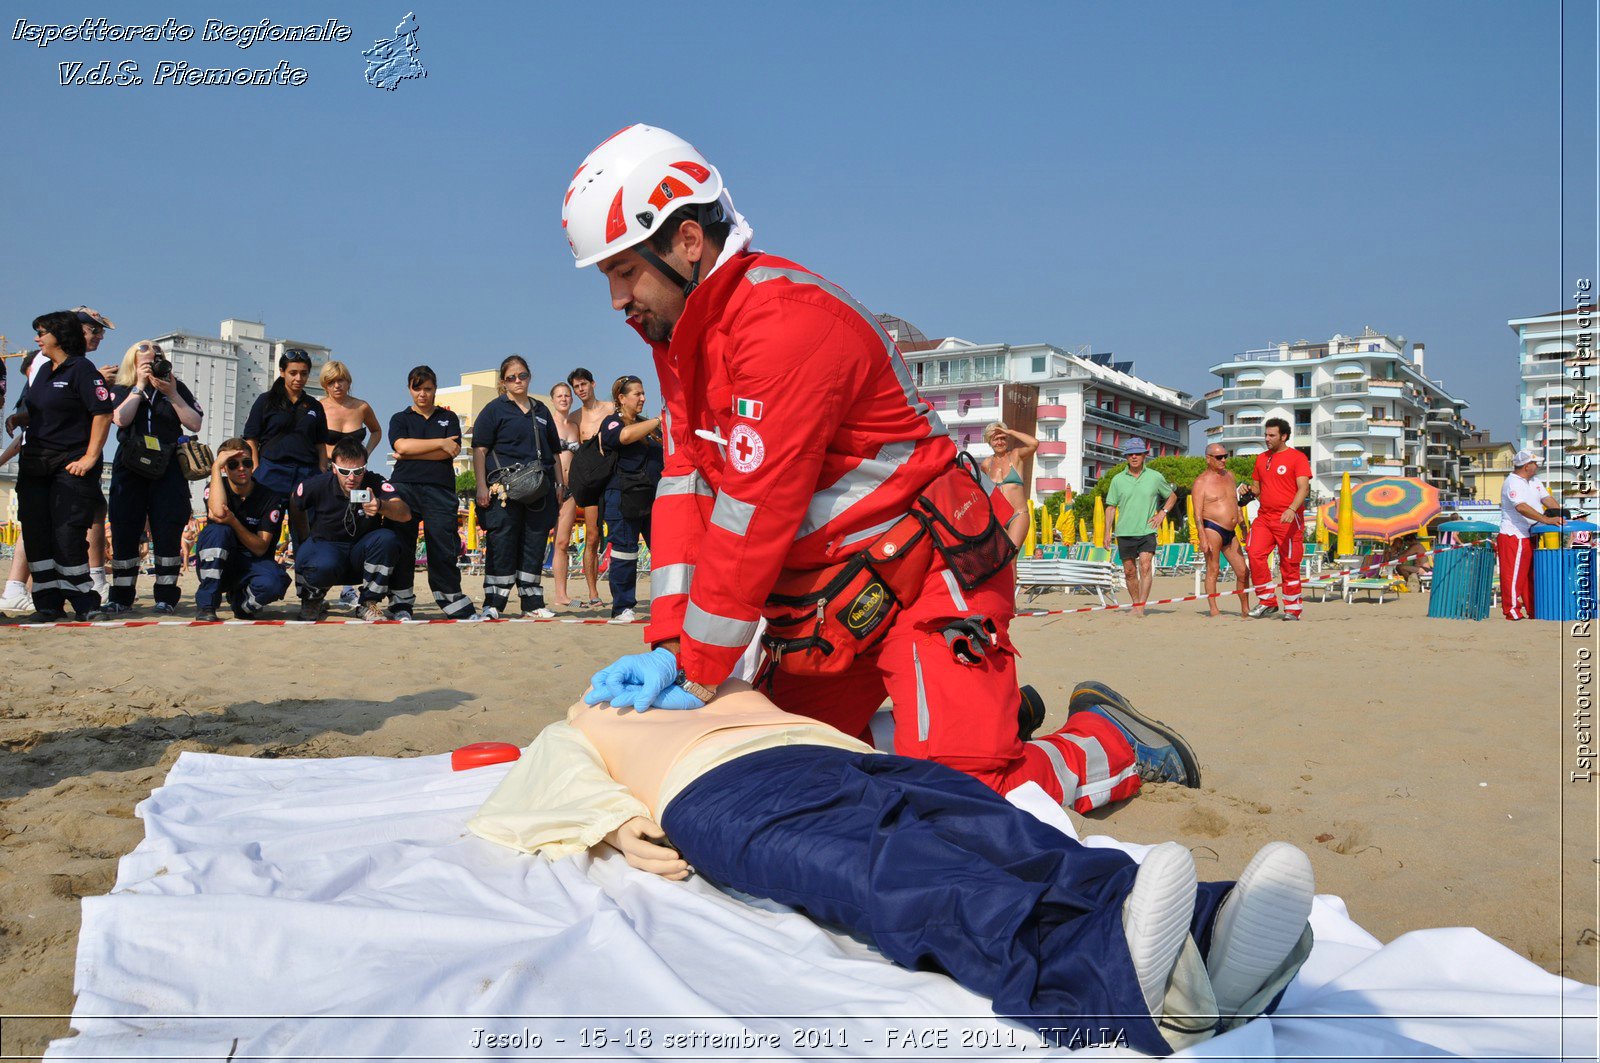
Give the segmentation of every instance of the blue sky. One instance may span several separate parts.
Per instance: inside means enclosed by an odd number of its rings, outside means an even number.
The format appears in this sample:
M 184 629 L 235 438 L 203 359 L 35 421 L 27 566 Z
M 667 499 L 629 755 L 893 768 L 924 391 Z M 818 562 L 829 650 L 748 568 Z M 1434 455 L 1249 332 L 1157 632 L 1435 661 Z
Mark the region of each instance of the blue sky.
M 519 351 L 542 382 L 584 363 L 600 378 L 649 370 L 645 349 L 609 307 L 596 272 L 574 270 L 559 225 L 559 204 L 575 166 L 596 142 L 634 120 L 665 126 L 693 141 L 720 168 L 763 248 L 795 259 L 933 335 L 1111 350 L 1157 381 L 1200 394 L 1217 384 L 1206 368 L 1241 349 L 1371 327 L 1428 343 L 1428 371 L 1472 404 L 1469 416 L 1503 438 L 1515 431 L 1516 342 L 1505 320 L 1566 305 L 1574 276 L 1595 276 L 1594 7 L 1567 4 L 1566 203 L 1561 194 L 1560 6 L 1556 3 L 1124 4 L 1022 3 L 580 4 L 415 3 L 425 78 L 383 92 L 364 83 L 362 50 L 393 31 L 409 0 L 388 4 L 7 4 L 0 47 L 6 162 L 0 202 L 0 330 L 20 346 L 36 313 L 85 301 L 119 323 L 108 349 L 176 327 L 212 332 L 224 316 L 265 317 L 269 333 L 330 344 L 384 417 L 404 404 L 403 371 L 426 361 L 446 380 Z M 17 19 L 60 24 L 102 14 L 121 22 L 342 22 L 354 31 L 349 43 L 32 43 L 10 39 Z M 304 86 L 194 87 L 151 84 L 161 59 L 209 67 L 271 67 L 283 58 L 309 72 Z M 137 62 L 143 86 L 59 86 L 57 62 Z

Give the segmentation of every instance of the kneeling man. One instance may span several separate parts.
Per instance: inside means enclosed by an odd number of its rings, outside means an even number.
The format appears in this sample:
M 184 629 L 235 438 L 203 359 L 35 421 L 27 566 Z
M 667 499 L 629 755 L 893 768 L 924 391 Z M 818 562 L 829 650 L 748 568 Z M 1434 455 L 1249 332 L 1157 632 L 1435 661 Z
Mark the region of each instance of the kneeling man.
M 972 777 L 938 763 L 886 754 L 815 720 L 783 712 L 746 684 L 730 680 L 697 712 L 653 711 L 580 703 L 538 737 L 468 826 L 486 839 L 556 860 L 608 842 L 635 868 L 679 880 L 694 870 L 720 886 L 779 901 L 866 938 L 902 967 L 942 970 L 968 989 L 992 998 L 995 1013 L 1043 1030 L 1067 1015 L 1122 1030 L 1128 1047 L 1162 1056 L 1269 1011 L 1310 952 L 1313 879 L 1308 857 L 1287 843 L 1271 843 L 1257 854 L 1237 883 L 1198 883 L 1193 857 L 1177 842 L 1159 844 L 1139 863 L 1117 849 L 1089 848 L 1024 812 Z M 1102 684 L 1085 683 L 1072 700 L 1126 701 Z
M 306 590 L 299 615 L 302 621 L 319 621 L 326 613 L 326 592 L 336 584 L 358 584 L 362 620 L 375 621 L 386 620 L 380 603 L 388 594 L 394 568 L 402 559 L 398 536 L 383 521 L 405 522 L 411 520 L 411 510 L 385 478 L 366 469 L 367 453 L 359 440 L 345 439 L 334 446 L 330 470 L 302 482 L 295 490 L 290 509 L 291 528 L 302 542 L 294 558 Z

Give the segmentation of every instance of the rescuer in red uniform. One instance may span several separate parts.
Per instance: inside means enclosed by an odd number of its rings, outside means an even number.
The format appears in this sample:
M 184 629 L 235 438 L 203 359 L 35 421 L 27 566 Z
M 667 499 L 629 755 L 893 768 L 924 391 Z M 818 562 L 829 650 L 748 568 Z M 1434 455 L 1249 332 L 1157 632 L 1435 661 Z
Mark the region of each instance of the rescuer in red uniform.
M 877 319 L 840 288 L 793 262 L 749 249 L 751 234 L 714 167 L 690 144 L 664 130 L 635 124 L 597 146 L 574 175 L 563 206 L 563 226 L 580 268 L 596 264 L 609 283 L 612 303 L 651 346 L 666 407 L 665 471 L 654 506 L 649 652 L 626 656 L 596 674 L 590 699 L 670 709 L 696 709 L 711 698 L 759 633 L 765 658 L 758 682 L 779 706 L 870 740 L 869 720 L 887 695 L 894 708 L 896 754 L 943 762 L 1003 793 L 1029 780 L 1080 812 L 1134 795 L 1143 777 L 1198 786 L 1199 766 L 1183 739 L 1098 683 L 1079 684 L 1061 731 L 1033 738 L 1044 706 L 1019 690 L 1008 627 L 1013 611 L 1012 547 L 993 506 L 1009 508 L 975 468 L 960 462 L 939 415 L 920 398 L 898 350 Z

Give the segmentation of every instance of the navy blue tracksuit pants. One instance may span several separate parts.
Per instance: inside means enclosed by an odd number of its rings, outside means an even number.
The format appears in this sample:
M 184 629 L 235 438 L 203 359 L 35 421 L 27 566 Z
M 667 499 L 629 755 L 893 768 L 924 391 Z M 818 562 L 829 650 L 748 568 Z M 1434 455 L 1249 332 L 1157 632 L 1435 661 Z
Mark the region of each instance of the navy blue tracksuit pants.
M 276 562 L 272 551 L 258 556 L 241 545 L 235 531 L 225 524 L 211 523 L 202 530 L 197 543 L 199 587 L 195 595 L 196 608 L 216 612 L 224 595 L 237 617 L 253 618 L 267 605 L 284 597 L 291 580 L 283 567 Z
M 611 615 L 615 616 L 637 605 L 637 591 L 638 545 L 641 537 L 649 547 L 651 534 L 651 524 L 648 516 L 638 521 L 625 518 L 621 511 L 621 491 L 608 488 L 603 497 L 602 513 L 607 525 L 607 543 L 610 547 L 610 561 L 607 574 L 612 593 Z
M 360 585 L 359 599 L 363 604 L 387 598 L 394 568 L 400 559 L 400 541 L 392 529 L 380 526 L 352 543 L 318 539 L 308 539 L 296 553 L 296 569 L 301 585 L 301 598 L 310 601 L 322 600 L 330 587 L 339 584 Z
M 793 906 L 865 938 L 901 967 L 944 971 L 964 986 L 993 1000 L 994 1013 L 1039 1028 L 1070 1026 L 1122 1030 L 1129 1047 L 1158 1056 L 1172 1052 L 1145 1007 L 1122 927 L 1122 908 L 1136 876 L 1137 864 L 1120 850 L 1088 848 L 1026 813 L 969 776 L 933 762 L 814 746 L 788 746 L 755 752 L 706 772 L 669 803 L 661 819 L 670 842 L 697 870 L 718 884 Z M 1191 932 L 1204 954 L 1217 910 L 1233 883 L 1201 883 Z
M 190 491 L 176 460 L 172 459 L 161 477 L 152 480 L 120 466 L 113 469 L 109 498 L 112 550 L 110 601 L 129 607 L 135 602 L 140 563 L 139 548 L 145 530 L 148 525 L 155 570 L 154 601 L 176 607 L 181 597 L 178 584 L 183 565 L 182 532 L 191 514 Z

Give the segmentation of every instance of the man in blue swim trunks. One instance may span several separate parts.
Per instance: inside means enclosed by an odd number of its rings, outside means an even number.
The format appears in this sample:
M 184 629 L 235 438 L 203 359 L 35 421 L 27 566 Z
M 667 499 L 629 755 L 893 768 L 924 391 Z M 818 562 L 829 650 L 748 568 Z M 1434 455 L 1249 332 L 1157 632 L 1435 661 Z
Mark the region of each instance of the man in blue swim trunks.
M 1202 522 L 1199 539 L 1206 562 L 1206 591 L 1210 617 L 1221 615 L 1217 593 L 1221 559 L 1225 554 L 1236 575 L 1241 617 L 1248 616 L 1248 597 L 1246 586 L 1247 564 L 1235 536 L 1241 518 L 1237 483 L 1226 467 L 1227 450 L 1220 444 L 1213 443 L 1206 446 L 1206 469 L 1196 477 L 1191 489 L 1195 520 Z

